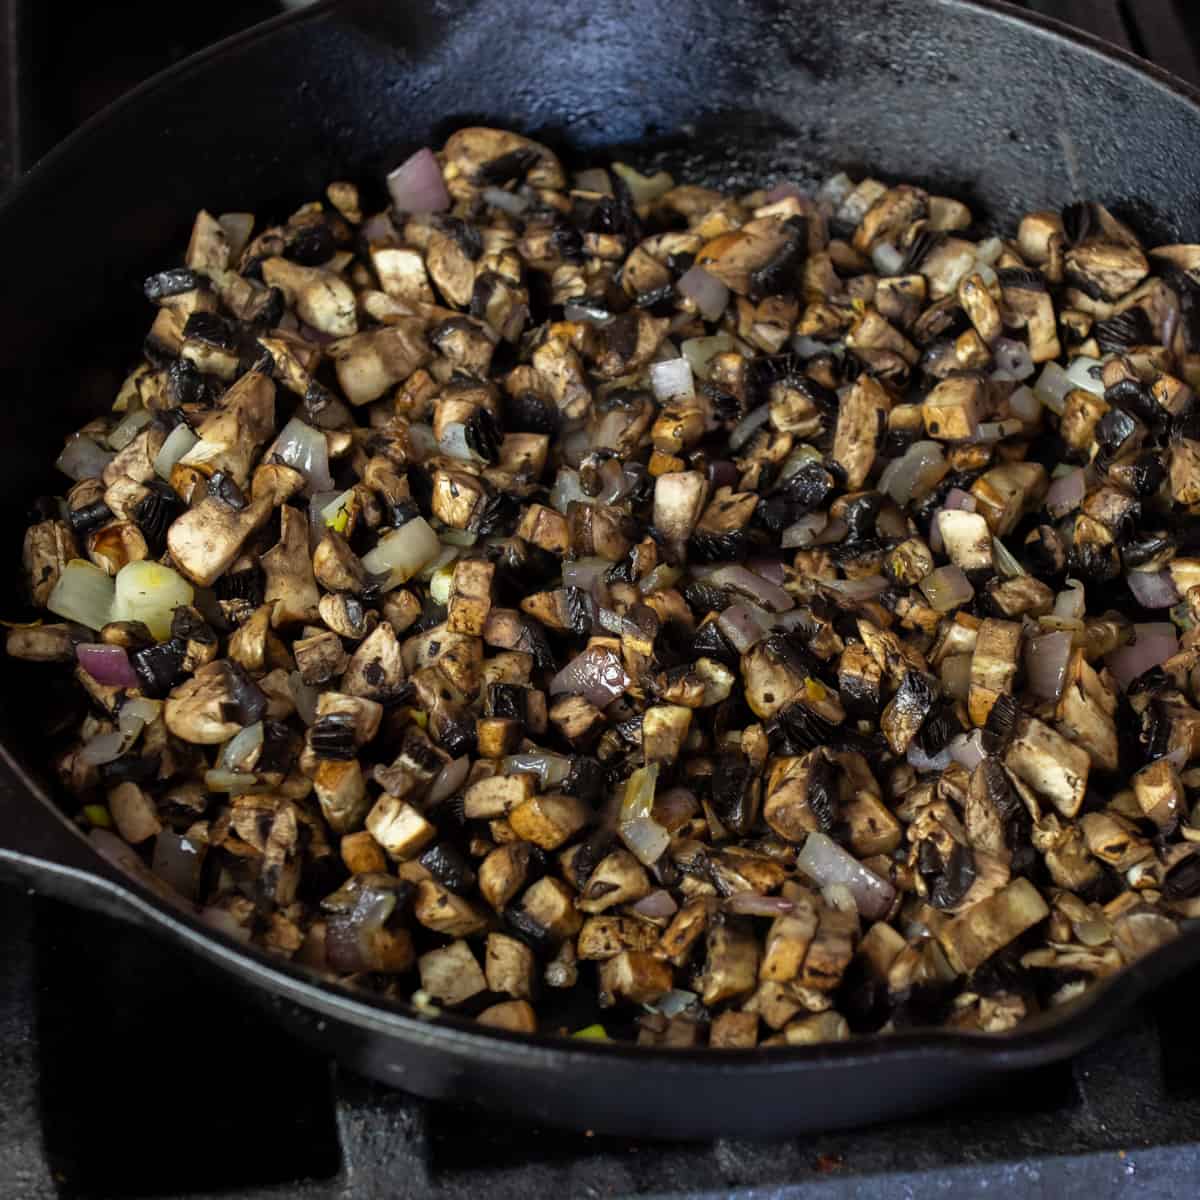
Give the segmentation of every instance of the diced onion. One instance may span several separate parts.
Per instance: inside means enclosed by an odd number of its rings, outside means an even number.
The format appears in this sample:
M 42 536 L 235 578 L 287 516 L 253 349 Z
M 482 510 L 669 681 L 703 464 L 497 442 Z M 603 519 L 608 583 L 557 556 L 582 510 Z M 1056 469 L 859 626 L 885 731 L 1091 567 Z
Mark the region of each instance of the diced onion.
M 246 212 L 222 213 L 217 219 L 224 232 L 229 245 L 231 261 L 236 264 L 251 236 L 254 224 L 254 214 Z
M 126 415 L 110 433 L 107 439 L 111 448 L 118 452 L 130 444 L 141 430 L 152 422 L 154 413 L 149 410 L 142 408 L 131 410 Z
M 350 509 L 354 495 L 354 488 L 335 494 L 327 493 L 319 493 L 312 498 L 317 518 L 312 523 L 319 538 L 326 527 L 344 535 L 348 530 Z
M 695 378 L 708 379 L 708 366 L 711 359 L 719 354 L 733 351 L 736 347 L 733 337 L 726 333 L 720 333 L 713 336 L 685 340 L 680 347 L 682 355 L 690 364 Z
M 717 622 L 718 628 L 738 653 L 744 653 L 760 641 L 772 626 L 770 615 L 753 605 L 744 603 L 729 605 L 718 615 Z
M 724 906 L 726 911 L 743 915 L 767 917 L 776 917 L 790 914 L 795 911 L 796 903 L 781 896 L 770 896 L 752 891 L 739 891 L 729 897 Z
M 994 558 L 997 569 L 1000 573 L 1009 578 L 1014 578 L 1027 574 L 1024 568 L 999 538 L 993 537 L 992 541 Z
M 99 766 L 115 761 L 124 754 L 134 740 L 119 731 L 113 731 L 95 735 L 79 751 L 80 760 L 86 764 Z
M 709 580 L 713 585 L 735 591 L 774 613 L 785 612 L 796 606 L 793 597 L 781 588 L 740 565 L 723 565 L 711 573 Z
M 1082 468 L 1077 468 L 1053 480 L 1046 494 L 1044 505 L 1048 513 L 1055 519 L 1061 518 L 1079 506 L 1086 494 L 1086 480 Z
M 438 444 L 431 427 L 427 424 L 418 422 L 410 425 L 408 429 L 408 448 L 415 461 L 422 462 L 438 453 Z
M 844 849 L 821 832 L 809 833 L 796 862 L 798 868 L 820 885 L 842 884 L 849 888 L 863 917 L 873 921 L 883 918 L 889 910 L 895 895 L 894 887 L 855 859 Z
M 169 481 L 172 470 L 176 463 L 194 447 L 199 439 L 186 423 L 180 423 L 169 434 L 155 458 L 153 466 L 156 474 L 161 478 Z
M 1134 625 L 1135 640 L 1119 648 L 1107 656 L 1105 661 L 1122 690 L 1127 689 L 1131 683 L 1146 671 L 1161 664 L 1178 653 L 1178 637 L 1173 626 L 1162 623 Z
M 935 486 L 946 473 L 948 469 L 940 443 L 932 441 L 922 441 L 913 444 L 903 456 L 890 462 L 879 477 L 878 490 L 887 494 L 901 506 L 906 505 L 911 499 L 918 499 Z
M 944 690 L 951 698 L 964 700 L 968 699 L 972 654 L 948 655 L 942 662 L 940 669 L 940 677 Z
M 669 920 L 679 909 L 669 891 L 660 888 L 653 891 L 631 906 L 631 911 L 640 916 L 652 920 Z
M 1041 405 L 1033 391 L 1027 386 L 1022 386 L 1012 393 L 1007 404 L 1014 416 L 1027 423 L 1036 422 L 1041 412 Z
M 1056 362 L 1051 361 L 1046 363 L 1033 388 L 1034 395 L 1043 405 L 1059 416 L 1063 414 L 1065 396 L 1074 386 L 1066 371 Z
M 220 755 L 219 766 L 228 771 L 251 771 L 260 754 L 264 743 L 264 726 L 261 720 L 244 728 L 226 743 Z
M 1127 573 L 1126 577 L 1130 590 L 1141 606 L 1150 609 L 1159 609 L 1170 608 L 1179 602 L 1180 597 L 1169 571 L 1143 572 L 1134 570 Z
M 880 276 L 894 276 L 900 274 L 904 263 L 904 256 L 891 242 L 883 241 L 874 246 L 871 252 L 872 263 Z
M 549 505 L 559 512 L 565 515 L 571 502 L 577 501 L 592 505 L 593 499 L 584 492 L 578 472 L 568 467 L 561 467 L 549 495 Z
M 232 913 L 227 909 L 215 905 L 204 908 L 200 914 L 200 919 L 203 923 L 237 941 L 245 943 L 250 941 L 252 935 L 250 930 L 239 923 Z
M 649 866 L 656 862 L 666 850 L 670 842 L 669 832 L 654 820 L 652 814 L 655 790 L 659 767 L 656 762 L 634 771 L 627 781 L 618 821 L 618 833 L 624 843 L 643 865 Z
M 292 418 L 283 429 L 265 455 L 265 461 L 272 461 L 276 458 L 301 473 L 307 481 L 306 493 L 310 495 L 314 492 L 332 490 L 333 481 L 329 468 L 328 443 L 325 434 L 297 418 Z
M 405 213 L 419 213 L 442 212 L 450 207 L 451 201 L 443 179 L 441 168 L 433 151 L 426 147 L 419 150 L 388 174 L 386 181 L 390 196 L 396 209 Z
M 1025 662 L 1028 685 L 1031 691 L 1041 699 L 1056 700 L 1061 696 L 1072 651 L 1073 643 L 1072 635 L 1067 632 L 1057 631 L 1033 638 L 1026 643 Z
M 551 696 L 565 693 L 581 695 L 597 708 L 604 708 L 625 691 L 632 681 L 625 672 L 620 657 L 611 650 L 597 647 L 583 651 L 568 663 L 551 680 L 549 689 Z
M 298 714 L 306 725 L 313 725 L 317 718 L 317 712 L 318 694 L 316 688 L 305 683 L 297 670 L 288 675 L 288 689 Z
M 967 733 L 961 733 L 952 738 L 947 746 L 951 759 L 971 771 L 987 756 L 982 743 L 983 731 L 979 729 L 975 729 Z
M 729 448 L 733 451 L 740 450 L 750 439 L 757 430 L 768 423 L 770 416 L 770 408 L 769 404 L 764 404 L 751 412 L 739 421 L 730 434 L 728 442 Z
M 473 452 L 467 441 L 465 424 L 461 422 L 448 422 L 443 428 L 441 436 L 438 441 L 438 446 L 442 453 L 448 456 L 462 460 L 473 460 L 477 457 Z
M 504 773 L 520 773 L 537 774 L 543 790 L 552 790 L 567 778 L 571 769 L 571 762 L 569 758 L 546 751 L 527 751 L 508 756 L 500 761 Z
M 612 172 L 620 178 L 628 188 L 634 204 L 638 206 L 651 203 L 663 195 L 675 185 L 670 173 L 661 170 L 650 176 L 645 176 L 624 163 L 614 162 L 611 166 Z
M 939 772 L 945 770 L 950 764 L 952 760 L 948 747 L 943 747 L 936 755 L 928 756 L 919 744 L 919 740 L 915 738 L 910 743 L 906 752 L 906 760 L 911 767 L 920 772 Z
M 430 786 L 424 801 L 429 805 L 436 805 L 453 796 L 465 784 L 470 768 L 470 758 L 466 754 L 445 764 Z
M 815 537 L 828 525 L 828 516 L 820 511 L 804 515 L 782 532 L 781 545 L 784 549 L 802 548 L 813 544 Z
M 979 243 L 975 250 L 975 256 L 977 263 L 990 267 L 993 266 L 1003 251 L 1003 243 L 1000 238 L 993 236 Z
M 881 575 L 872 575 L 851 579 L 836 580 L 820 579 L 816 581 L 819 587 L 847 601 L 863 601 L 872 599 L 886 591 L 890 585 L 887 579 Z
M 1100 374 L 1102 364 L 1100 360 L 1084 356 L 1078 356 L 1071 363 L 1065 372 L 1071 388 L 1084 390 L 1102 396 L 1106 389 Z
M 487 187 L 482 190 L 481 197 L 489 205 L 514 216 L 519 216 L 530 207 L 530 202 L 525 196 L 494 187 Z
M 694 396 L 694 383 L 691 366 L 686 358 L 681 357 L 654 363 L 649 371 L 651 385 L 656 399 L 663 402 L 678 398 L 689 398 Z
M 722 315 L 728 303 L 730 293 L 728 288 L 722 281 L 699 265 L 694 265 L 681 276 L 676 286 L 680 294 L 693 301 L 700 315 L 708 321 L 717 321 Z
M 408 521 L 402 526 L 383 535 L 375 547 L 362 558 L 363 566 L 373 575 L 386 576 L 385 591 L 399 587 L 418 573 L 442 552 L 442 545 L 437 535 L 424 519 L 418 516 Z
M 47 609 L 56 615 L 98 631 L 112 619 L 115 585 L 113 578 L 97 566 L 85 560 L 73 559 L 65 565 L 46 603 Z
M 91 478 L 98 478 L 115 457 L 113 452 L 101 447 L 91 438 L 80 433 L 68 439 L 62 452 L 55 463 L 56 468 L 75 481 Z
M 855 185 L 848 175 L 843 172 L 839 172 L 824 181 L 820 186 L 817 192 L 817 201 L 823 201 L 836 210 L 842 205 L 853 190 Z
M 154 561 L 134 561 L 121 568 L 116 577 L 111 619 L 117 621 L 140 621 L 145 623 L 155 638 L 161 641 L 169 637 L 174 609 L 193 603 L 194 591 L 192 585 L 174 570 Z
M 95 644 L 81 644 L 76 647 L 76 656 L 80 665 L 91 677 L 104 686 L 136 688 L 140 685 L 129 659 L 127 651 L 121 646 Z
M 1065 589 L 1057 594 L 1054 607 L 1054 616 L 1075 620 L 1081 620 L 1085 616 L 1086 606 L 1086 598 L 1084 586 L 1077 580 L 1069 578 Z

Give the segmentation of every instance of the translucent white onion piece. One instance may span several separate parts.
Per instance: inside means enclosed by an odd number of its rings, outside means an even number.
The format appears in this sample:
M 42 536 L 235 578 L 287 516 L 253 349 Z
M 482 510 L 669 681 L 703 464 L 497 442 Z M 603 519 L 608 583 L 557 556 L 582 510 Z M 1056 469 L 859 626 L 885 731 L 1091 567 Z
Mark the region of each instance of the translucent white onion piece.
M 434 603 L 441 605 L 448 604 L 452 585 L 454 570 L 454 559 L 451 558 L 436 569 L 429 580 L 429 589 L 430 597 Z M 459 554 L 457 548 L 447 547 L 454 552 L 454 558 Z
M 718 354 L 725 353 L 736 350 L 736 344 L 732 336 L 724 332 L 708 337 L 684 340 L 681 346 L 681 353 L 691 366 L 693 374 L 696 378 L 707 379 L 709 362 Z
M 659 768 L 656 762 L 634 771 L 626 783 L 618 820 L 618 834 L 630 851 L 647 867 L 658 861 L 669 845 L 670 836 L 666 829 L 653 819 L 652 812 Z
M 1013 392 L 1009 399 L 1009 408 L 1013 415 L 1028 423 L 1036 422 L 1041 413 L 1041 404 L 1030 387 L 1026 386 L 1021 386 Z
M 871 251 L 872 263 L 880 276 L 894 276 L 900 274 L 904 264 L 904 255 L 891 242 L 881 241 Z
M 624 163 L 614 162 L 610 169 L 626 184 L 635 205 L 649 204 L 663 195 L 675 185 L 670 174 L 661 170 L 650 176 L 645 176 Z
M 461 422 L 448 422 L 443 428 L 438 444 L 439 448 L 443 454 L 461 460 L 477 460 L 467 441 L 465 424 Z
M 219 215 L 217 219 L 225 233 L 230 249 L 230 257 L 231 265 L 236 265 L 250 239 L 254 224 L 254 214 L 245 212 L 232 212 Z
M 434 531 L 423 518 L 418 516 L 384 535 L 373 549 L 363 556 L 363 565 L 372 574 L 386 577 L 385 590 L 391 590 L 402 585 L 438 556 L 442 549 L 441 543 Z
M 1038 697 L 1045 700 L 1056 700 L 1061 696 L 1072 651 L 1072 634 L 1062 631 L 1055 631 L 1028 640 L 1025 651 L 1025 663 L 1028 687 Z
M 1068 578 L 1066 588 L 1057 594 L 1054 609 L 1054 616 L 1075 620 L 1083 620 L 1086 610 L 1086 594 L 1083 584 L 1075 579 Z
M 824 181 L 820 186 L 817 192 L 817 201 L 824 201 L 835 210 L 839 208 L 854 189 L 855 185 L 848 175 L 843 172 L 839 172 Z
M 222 768 L 214 768 L 205 772 L 204 781 L 206 789 L 211 792 L 237 795 L 265 791 L 264 785 L 260 784 L 253 772 L 234 771 Z
M 844 884 L 854 896 L 860 914 L 869 920 L 878 920 L 885 916 L 890 908 L 895 895 L 893 886 L 860 863 L 844 849 L 821 832 L 809 833 L 796 862 L 797 867 L 822 887 L 832 884 Z
M 961 733 L 952 738 L 947 747 L 953 760 L 971 772 L 987 756 L 983 744 L 983 730 L 975 729 L 969 732 Z
M 127 738 L 120 731 L 111 731 L 95 735 L 83 745 L 79 752 L 80 760 L 89 765 L 103 765 L 114 761 L 123 755 L 130 744 Z
M 244 728 L 226 743 L 220 755 L 219 766 L 230 771 L 252 771 L 261 753 L 264 741 L 264 725 L 259 721 Z
M 525 751 L 504 758 L 501 765 L 504 773 L 521 773 L 538 775 L 542 790 L 552 790 L 569 776 L 571 765 L 570 758 L 544 751 Z
M 1058 364 L 1052 361 L 1045 364 L 1041 373 L 1033 387 L 1033 392 L 1039 402 L 1056 414 L 1062 416 L 1065 396 L 1074 386 L 1066 371 Z
M 974 589 L 963 571 L 955 565 L 948 565 L 936 569 L 919 582 L 919 587 L 933 609 L 944 613 L 969 603 L 974 595 Z
M 46 603 L 47 609 L 56 615 L 98 631 L 112 619 L 115 584 L 113 578 L 100 568 L 86 560 L 74 559 L 66 564 Z
M 401 212 L 418 214 L 444 211 L 450 207 L 451 202 L 443 178 L 441 168 L 433 151 L 426 147 L 419 150 L 388 174 L 386 182 L 394 207 Z
M 1061 518 L 1079 506 L 1086 494 L 1086 480 L 1082 468 L 1076 468 L 1056 478 L 1051 482 L 1044 501 L 1044 506 L 1049 514 L 1056 519 Z
M 756 606 L 745 603 L 736 603 L 725 608 L 717 618 L 718 628 L 738 653 L 744 653 L 760 641 L 772 626 L 771 615 Z
M 568 467 L 560 467 L 549 496 L 549 505 L 559 512 L 565 514 L 571 502 L 576 501 L 592 504 L 594 500 L 583 491 L 578 472 Z
M 173 467 L 195 446 L 199 439 L 195 433 L 184 423 L 180 423 L 169 433 L 153 463 L 155 472 L 160 478 L 169 481 Z
M 1163 609 L 1170 608 L 1180 601 L 1180 597 L 1169 571 L 1163 570 L 1154 572 L 1129 571 L 1126 577 L 1130 590 L 1140 605 L 1148 609 Z
M 437 454 L 439 449 L 437 441 L 430 426 L 423 423 L 414 423 L 409 426 L 408 433 L 408 444 L 409 450 L 415 460 L 421 462 Z
M 766 425 L 770 417 L 770 405 L 764 404 L 748 414 L 736 424 L 729 437 L 729 448 L 733 451 L 740 450 L 760 428 Z
M 906 752 L 906 760 L 911 767 L 920 772 L 940 772 L 947 768 L 952 760 L 948 746 L 943 748 L 936 755 L 930 756 L 920 747 L 918 739 L 914 738 L 910 743 Z
M 709 580 L 713 585 L 731 590 L 772 612 L 785 612 L 796 606 L 792 596 L 782 588 L 742 566 L 725 564 L 710 574 Z
M 1013 381 L 1022 382 L 1032 376 L 1036 370 L 1029 347 L 1025 343 L 1015 339 L 1005 338 L 998 338 L 992 346 L 993 358 L 995 365 L 990 377 L 997 381 Z
M 530 206 L 530 202 L 526 197 L 514 192 L 509 192 L 497 187 L 487 187 L 482 190 L 481 195 L 485 203 L 510 215 L 518 216 L 524 213 Z
M 288 689 L 298 714 L 306 725 L 313 725 L 317 718 L 317 712 L 318 694 L 317 689 L 305 683 L 298 672 L 291 672 L 288 677 Z
M 194 596 L 193 586 L 174 570 L 159 563 L 147 560 L 129 563 L 120 570 L 116 577 L 111 619 L 118 621 L 143 621 L 155 638 L 161 641 L 169 637 L 173 612 L 178 607 L 191 604 Z
M 78 481 L 90 478 L 98 478 L 115 456 L 113 452 L 101 447 L 90 437 L 78 434 L 68 439 L 61 453 L 55 463 L 56 468 L 73 480 Z
M 265 461 L 272 461 L 273 456 L 301 473 L 307 481 L 306 493 L 310 495 L 317 492 L 333 489 L 333 481 L 329 468 L 328 443 L 325 433 L 294 417 L 284 427 L 264 457 Z
M 462 554 L 459 547 L 443 545 L 437 556 L 420 569 L 415 577 L 423 582 L 430 583 L 445 568 L 450 565 Z
M 108 435 L 108 442 L 112 449 L 119 452 L 131 443 L 140 431 L 150 424 L 153 419 L 153 412 L 142 407 L 129 412 Z
M 694 383 L 691 366 L 686 358 L 680 357 L 655 363 L 649 368 L 650 380 L 656 399 L 663 402 L 678 398 L 691 398 L 694 394 Z
M 792 525 L 783 530 L 780 546 L 785 549 L 801 548 L 813 544 L 815 537 L 824 530 L 829 521 L 826 513 L 814 512 L 801 517 Z
M 942 447 L 935 441 L 922 441 L 913 444 L 903 456 L 890 462 L 879 477 L 878 490 L 887 494 L 902 507 L 914 498 L 918 498 L 935 485 L 945 472 L 946 465 Z
M 720 319 L 728 303 L 730 293 L 728 288 L 722 281 L 699 265 L 694 265 L 681 276 L 676 286 L 681 295 L 692 300 L 701 316 L 707 321 L 716 321 Z
M 1106 389 L 1101 376 L 1102 363 L 1097 359 L 1079 355 L 1071 363 L 1065 372 L 1071 388 L 1081 389 L 1102 396 Z

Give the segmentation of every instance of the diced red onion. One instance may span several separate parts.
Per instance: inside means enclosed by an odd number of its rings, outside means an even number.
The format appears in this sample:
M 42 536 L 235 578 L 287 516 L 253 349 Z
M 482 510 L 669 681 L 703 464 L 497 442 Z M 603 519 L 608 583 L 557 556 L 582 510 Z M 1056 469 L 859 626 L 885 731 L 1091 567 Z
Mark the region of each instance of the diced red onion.
M 872 263 L 880 276 L 894 276 L 900 274 L 904 264 L 904 255 L 891 242 L 881 241 L 871 251 Z
M 893 886 L 860 863 L 844 849 L 823 833 L 815 832 L 809 834 L 796 862 L 798 868 L 820 885 L 842 884 L 849 888 L 855 899 L 860 913 L 869 920 L 878 920 L 885 916 L 890 908 L 895 895 Z
M 823 531 L 828 523 L 828 516 L 821 512 L 813 512 L 800 517 L 795 523 L 785 529 L 782 534 L 781 545 L 784 549 L 802 548 L 812 545 L 816 536 Z
M 68 439 L 62 452 L 54 465 L 62 472 L 75 481 L 100 477 L 104 470 L 115 457 L 114 453 L 101 447 L 91 438 L 80 433 Z
M 1061 695 L 1072 650 L 1073 643 L 1072 634 L 1062 631 L 1057 631 L 1028 640 L 1025 651 L 1025 664 L 1029 688 L 1037 696 L 1046 700 L 1057 700 Z
M 913 444 L 903 456 L 890 462 L 881 474 L 878 484 L 878 490 L 889 495 L 902 506 L 926 493 L 942 478 L 948 469 L 940 443 L 932 441 L 922 441 Z
M 1022 382 L 1032 376 L 1036 369 L 1029 347 L 1023 341 L 1007 338 L 999 338 L 992 344 L 992 349 L 995 366 L 991 374 L 991 379 L 999 381 L 1013 381 Z
M 326 926 L 326 949 L 328 965 L 335 970 L 350 972 L 369 970 L 373 967 L 374 935 L 381 930 L 395 909 L 396 895 L 394 891 L 371 888 L 360 893 L 352 910 L 331 916 Z
M 789 181 L 781 181 L 772 187 L 766 194 L 764 198 L 764 205 L 770 205 L 789 198 L 806 199 L 805 193 L 796 183 Z
M 976 512 L 976 498 L 969 493 L 957 487 L 953 487 L 948 491 L 942 507 L 946 509 Z
M 753 605 L 738 603 L 726 607 L 717 618 L 718 628 L 738 653 L 744 653 L 760 641 L 771 626 L 770 615 Z
M 756 558 L 749 561 L 748 566 L 751 571 L 777 587 L 782 587 L 786 579 L 786 574 L 783 562 L 777 559 L 765 558 Z
M 821 588 L 847 600 L 860 601 L 872 599 L 886 591 L 889 586 L 888 580 L 881 575 L 871 575 L 855 579 L 835 580 L 820 579 L 816 581 Z
M 661 402 L 666 402 L 676 398 L 689 398 L 694 396 L 694 381 L 690 364 L 684 357 L 667 359 L 652 364 L 649 370 L 650 383 L 656 399 Z
M 1076 509 L 1083 500 L 1086 493 L 1086 481 L 1083 468 L 1077 468 L 1051 481 L 1044 503 L 1047 511 L 1053 518 L 1057 519 Z
M 987 756 L 982 743 L 983 731 L 977 728 L 966 733 L 960 733 L 950 740 L 947 747 L 951 759 L 971 772 Z
M 1147 572 L 1133 570 L 1128 572 L 1126 577 L 1130 590 L 1141 605 L 1149 609 L 1164 609 L 1172 607 L 1179 602 L 1180 597 L 1169 571 Z
M 1022 386 L 1013 392 L 1008 401 L 1010 411 L 1024 422 L 1029 423 L 1037 421 L 1041 412 L 1041 404 L 1032 390 L 1027 386 Z
M 723 565 L 710 575 L 710 582 L 716 586 L 733 590 L 759 604 L 772 612 L 785 612 L 796 606 L 793 597 L 781 588 L 740 565 Z
M 369 244 L 374 243 L 399 241 L 399 236 L 389 213 L 385 211 L 368 217 L 362 227 L 362 234 L 365 241 Z
M 126 650 L 120 646 L 97 644 L 81 644 L 76 647 L 76 655 L 81 667 L 99 683 L 106 686 L 135 688 L 139 686 L 139 680 L 132 667 Z
M 514 216 L 519 216 L 529 208 L 530 202 L 525 196 L 494 187 L 485 187 L 481 193 L 482 199 L 489 205 Z
M 178 893 L 189 900 L 195 899 L 198 888 L 200 871 L 206 848 L 204 844 L 164 828 L 156 837 L 152 863 L 154 874 L 165 881 Z
M 566 694 L 581 695 L 597 708 L 603 709 L 625 691 L 632 681 L 626 674 L 620 659 L 613 651 L 602 648 L 592 648 L 583 652 L 566 664 L 551 681 L 549 689 L 551 695 Z
M 770 896 L 752 891 L 741 891 L 733 894 L 724 903 L 725 910 L 734 914 L 768 917 L 788 915 L 795 911 L 796 903 L 781 896 Z
M 430 786 L 425 799 L 428 805 L 435 805 L 453 796 L 462 786 L 467 778 L 470 768 L 470 757 L 465 755 L 452 760 L 445 764 Z
M 1083 620 L 1086 610 L 1086 596 L 1084 587 L 1078 580 L 1068 579 L 1066 588 L 1057 594 L 1053 611 L 1055 616 L 1072 620 Z
M 814 535 L 812 545 L 817 546 L 839 543 L 844 539 L 849 531 L 849 525 L 843 517 L 836 517 L 829 520 L 821 531 Z
M 767 424 L 770 416 L 770 405 L 764 404 L 747 415 L 735 426 L 729 437 L 729 449 L 736 451 L 746 444 L 758 429 Z
M 939 612 L 948 612 L 958 607 L 970 603 L 974 595 L 974 589 L 963 571 L 957 566 L 952 564 L 935 569 L 922 579 L 918 585 L 932 608 Z
M 653 920 L 668 920 L 678 911 L 678 907 L 668 890 L 662 889 L 656 889 L 631 906 L 631 911 L 639 916 Z
M 1132 682 L 1148 670 L 1165 662 L 1178 652 L 1178 639 L 1174 626 L 1164 623 L 1134 625 L 1135 640 L 1119 648 L 1107 656 L 1106 663 L 1122 690 L 1126 690 Z
M 272 461 L 274 455 L 280 461 L 300 472 L 307 480 L 306 494 L 333 489 L 333 481 L 329 468 L 328 443 L 325 434 L 297 418 L 292 418 L 282 430 L 264 457 L 266 461 Z
M 249 942 L 251 938 L 251 931 L 239 923 L 229 910 L 213 904 L 201 910 L 200 919 L 203 923 L 237 941 L 245 943 Z
M 405 213 L 425 213 L 446 211 L 452 204 L 445 185 L 440 166 L 432 150 L 426 147 L 419 150 L 388 174 L 386 182 L 395 209 Z
M 695 815 L 699 810 L 699 803 L 694 792 L 684 787 L 673 787 L 664 792 L 656 793 L 653 805 L 653 814 L 656 820 L 669 830 L 678 829 Z
M 906 760 L 916 771 L 927 772 L 943 771 L 950 765 L 952 758 L 948 747 L 944 747 L 934 756 L 928 756 L 918 743 L 918 739 L 914 738 L 909 744 L 906 753 Z
M 729 299 L 729 289 L 722 281 L 698 265 L 694 265 L 681 276 L 676 286 L 679 293 L 693 302 L 703 318 L 709 321 L 716 321 L 722 316 Z

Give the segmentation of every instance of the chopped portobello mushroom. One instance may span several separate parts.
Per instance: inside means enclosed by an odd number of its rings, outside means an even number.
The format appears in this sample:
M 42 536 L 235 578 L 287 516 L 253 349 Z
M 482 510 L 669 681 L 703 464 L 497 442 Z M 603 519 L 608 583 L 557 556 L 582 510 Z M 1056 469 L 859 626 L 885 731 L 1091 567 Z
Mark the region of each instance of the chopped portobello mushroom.
M 1065 991 L 984 985 L 1010 959 L 1078 991 L 1166 942 L 1200 907 L 1191 802 L 1200 750 L 1197 355 L 1190 315 L 1200 264 L 1196 246 L 1147 248 L 1101 205 L 1027 214 L 1011 242 L 974 242 L 967 207 L 908 185 L 835 179 L 817 195 L 726 195 L 618 166 L 571 179 L 549 149 L 514 133 L 475 126 L 420 154 L 428 188 L 394 173 L 389 211 L 369 215 L 351 182 L 256 234 L 249 214 L 198 214 L 183 263 L 150 277 L 147 357 L 62 452 L 67 495 L 36 502 L 21 552 L 29 599 L 54 620 L 9 626 L 10 656 L 72 666 L 85 713 L 52 753 L 80 825 L 111 827 L 151 865 L 139 869 L 239 936 L 372 993 L 475 1013 L 483 1025 L 534 1032 L 548 987 L 639 1013 L 639 1043 L 733 1047 L 829 1041 L 922 1018 L 974 1030 L 1010 1030 Z

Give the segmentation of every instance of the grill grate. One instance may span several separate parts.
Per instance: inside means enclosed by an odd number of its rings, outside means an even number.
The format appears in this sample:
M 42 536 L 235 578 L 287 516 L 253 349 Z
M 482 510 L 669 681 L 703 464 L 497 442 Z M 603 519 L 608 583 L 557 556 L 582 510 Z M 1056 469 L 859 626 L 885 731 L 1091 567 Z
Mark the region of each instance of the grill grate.
M 1190 1196 L 1200 1167 L 1200 1051 L 1192 1034 L 1200 971 L 1155 998 L 1132 1024 L 1074 1062 L 1020 1077 L 974 1103 L 885 1127 L 769 1143 L 726 1139 L 707 1144 L 646 1143 L 531 1128 L 394 1093 L 334 1068 L 281 1033 L 243 998 L 176 949 L 114 922 L 0 888 L 0 1080 L 0 1195 L 20 1200 L 111 1196 L 318 1200 L 393 1198 L 524 1200 L 536 1195 L 694 1197 L 723 1195 L 870 1200 L 917 1195 L 961 1198 L 1017 1192 L 1093 1200 L 1135 1187 L 1140 1197 Z M 115 34 L 102 8 L 65 45 L 48 6 L 0 0 L 0 179 L 61 137 L 84 116 L 146 75 L 269 11 L 270 3 L 215 7 L 202 22 L 183 17 L 173 26 L 162 6 L 136 0 Z M 1027 0 L 1026 7 L 1083 26 L 1200 84 L 1200 18 L 1187 0 Z M 41 65 L 37 48 L 53 47 L 57 77 L 78 81 L 17 125 L 15 99 Z M 121 54 L 96 53 L 120 34 Z

